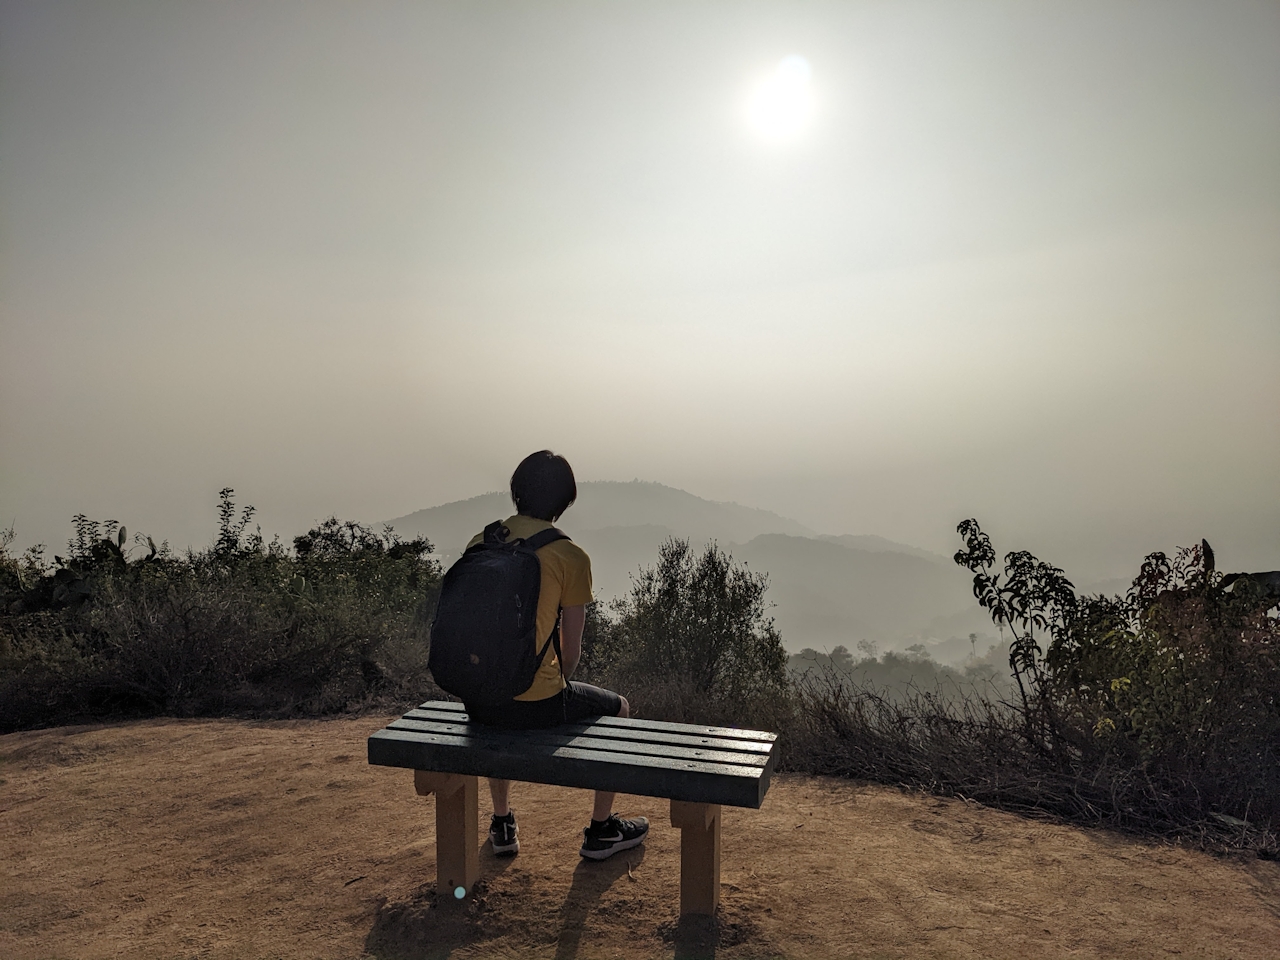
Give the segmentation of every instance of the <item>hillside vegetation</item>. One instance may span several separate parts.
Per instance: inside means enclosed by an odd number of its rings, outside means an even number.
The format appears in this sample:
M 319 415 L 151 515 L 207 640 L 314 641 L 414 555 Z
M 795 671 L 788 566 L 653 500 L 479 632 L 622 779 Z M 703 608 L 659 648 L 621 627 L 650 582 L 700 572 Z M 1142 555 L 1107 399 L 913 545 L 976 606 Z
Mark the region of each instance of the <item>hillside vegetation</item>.
M 874 643 L 859 641 L 857 657 L 843 645 L 838 645 L 828 653 L 807 648 L 788 658 L 788 669 L 797 682 L 812 682 L 829 678 L 860 688 L 876 692 L 890 700 L 900 700 L 928 692 L 952 703 L 973 698 L 1001 700 L 1015 692 L 1006 657 L 996 645 L 989 645 L 981 657 L 973 655 L 961 666 L 941 664 L 932 659 L 923 643 L 902 652 L 888 651 L 879 655 Z
M 639 716 L 779 730 L 788 768 L 910 786 L 1024 812 L 1217 845 L 1248 847 L 1273 857 L 1280 820 L 1280 628 L 1266 584 L 1243 578 L 1227 583 L 1202 547 L 1149 557 L 1126 595 L 1079 597 L 1063 572 L 1023 552 L 1011 552 L 998 572 L 993 546 L 973 521 L 965 521 L 956 561 L 972 575 L 973 592 L 1010 644 L 959 671 L 931 663 L 924 648 L 881 656 L 864 640 L 858 660 L 842 645 L 789 658 L 766 598 L 770 578 L 714 545 L 697 550 L 686 539 L 668 538 L 622 598 L 590 606 L 579 677 L 623 691 Z M 47 561 L 39 548 L 14 556 L 9 532 L 0 551 L 0 732 L 91 719 L 147 715 L 284 717 L 399 709 L 439 695 L 426 669 L 430 625 L 441 574 L 430 542 L 331 518 L 286 545 L 249 531 L 253 508 L 237 511 L 229 488 L 220 495 L 218 538 L 209 548 L 180 555 L 144 536 L 129 543 L 124 528 L 79 517 L 66 553 Z
M 140 535 L 130 546 L 124 526 L 78 516 L 66 552 L 48 563 L 39 547 L 19 557 L 0 551 L 0 732 L 98 717 L 167 714 L 181 716 L 231 714 L 271 716 L 329 714 L 384 700 L 414 699 L 426 676 L 427 627 L 441 573 L 426 539 L 403 540 L 389 530 L 379 535 L 359 524 L 331 519 L 293 540 L 292 549 L 248 531 L 254 509 L 237 511 L 229 488 L 220 495 L 218 540 L 207 549 L 179 554 Z

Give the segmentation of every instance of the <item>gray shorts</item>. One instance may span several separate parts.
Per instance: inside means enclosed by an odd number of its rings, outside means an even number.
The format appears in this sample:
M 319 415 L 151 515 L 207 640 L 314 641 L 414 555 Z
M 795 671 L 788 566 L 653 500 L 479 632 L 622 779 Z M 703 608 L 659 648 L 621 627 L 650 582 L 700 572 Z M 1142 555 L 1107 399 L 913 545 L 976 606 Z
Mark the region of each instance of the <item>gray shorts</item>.
M 497 707 L 466 707 L 471 719 L 485 725 L 510 729 L 531 729 L 548 728 L 567 723 L 574 723 L 601 716 L 618 716 L 622 703 L 618 694 L 596 686 L 570 680 L 568 684 L 558 695 L 538 701 L 510 701 Z

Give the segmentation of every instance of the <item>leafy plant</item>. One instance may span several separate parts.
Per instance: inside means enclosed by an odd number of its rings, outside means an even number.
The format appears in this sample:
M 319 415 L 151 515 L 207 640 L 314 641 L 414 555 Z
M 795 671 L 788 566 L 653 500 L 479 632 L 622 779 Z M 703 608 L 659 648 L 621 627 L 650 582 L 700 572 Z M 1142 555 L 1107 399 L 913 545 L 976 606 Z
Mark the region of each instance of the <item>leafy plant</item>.
M 329 712 L 382 697 L 415 699 L 432 689 L 426 670 L 427 628 L 440 572 L 425 538 L 404 541 L 388 528 L 379 534 L 357 523 L 331 518 L 299 538 L 294 552 L 247 531 L 254 508 L 236 509 L 233 489 L 219 493 L 218 536 L 212 547 L 178 556 L 148 538 L 136 538 L 150 549 L 144 556 L 126 548 L 128 532 L 116 522 L 100 523 L 78 514 L 67 555 L 46 568 L 37 553 L 20 560 L 1 550 L 0 667 L 0 730 L 95 715 L 161 713 L 171 714 Z
M 1044 708 L 1045 676 L 1040 638 L 1047 634 L 1052 641 L 1060 640 L 1077 604 L 1073 586 L 1060 569 L 1038 560 L 1025 550 L 1006 554 L 1003 574 L 992 572 L 997 557 L 988 536 L 982 532 L 976 520 L 970 519 L 959 524 L 957 531 L 965 541 L 965 547 L 954 555 L 955 562 L 973 572 L 973 592 L 980 605 L 988 611 L 1002 634 L 1005 628 L 1010 630 L 1009 663 L 1027 716 L 1043 723 L 1049 719 Z
M 603 672 L 625 687 L 648 686 L 661 681 L 681 690 L 689 709 L 712 709 L 711 703 L 757 706 L 785 695 L 788 688 L 785 651 L 766 604 L 767 577 L 752 572 L 713 544 L 696 557 L 687 540 L 672 538 L 661 545 L 656 565 L 643 570 L 634 578 L 630 594 L 614 605 L 606 622 L 596 627 L 602 649 L 595 655 L 597 663 L 608 664 Z
M 1207 543 L 1184 549 L 1171 558 L 1160 552 L 1148 556 L 1125 596 L 1077 598 L 1063 572 L 1023 552 L 1008 553 L 1004 575 L 992 574 L 995 552 L 975 521 L 967 520 L 957 528 L 967 545 L 954 559 L 974 573 L 974 594 L 999 626 L 1011 629 L 1010 665 L 1018 684 L 1027 740 L 1063 768 L 1081 770 L 1098 763 L 1118 762 L 1160 782 L 1162 791 L 1206 816 L 1211 813 L 1273 821 L 1280 813 L 1280 621 L 1269 613 L 1278 599 L 1250 577 L 1235 578 L 1226 590 Z

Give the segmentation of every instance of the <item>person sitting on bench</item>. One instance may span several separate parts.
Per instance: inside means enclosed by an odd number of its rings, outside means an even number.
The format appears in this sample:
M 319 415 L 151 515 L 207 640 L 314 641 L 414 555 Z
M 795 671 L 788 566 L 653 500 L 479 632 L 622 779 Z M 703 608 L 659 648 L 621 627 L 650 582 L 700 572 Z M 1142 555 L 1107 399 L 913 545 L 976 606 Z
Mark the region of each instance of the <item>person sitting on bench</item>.
M 592 599 L 590 560 L 586 552 L 567 538 L 550 542 L 536 551 L 541 568 L 541 583 L 537 606 L 535 650 L 547 648 L 532 685 L 523 693 L 497 707 L 466 704 L 469 716 L 478 723 L 508 729 L 547 728 L 603 716 L 629 717 L 629 704 L 623 696 L 596 686 L 570 680 L 580 660 L 586 606 Z M 510 491 L 517 513 L 502 522 L 512 538 L 526 539 L 551 527 L 576 499 L 577 489 L 573 471 L 565 458 L 544 449 L 525 458 L 511 476 Z M 585 829 L 580 856 L 599 861 L 642 843 L 650 829 L 647 818 L 621 819 L 612 812 L 614 792 L 596 791 L 591 822 Z M 489 834 L 494 854 L 511 856 L 519 852 L 518 829 L 509 802 L 511 780 L 489 778 L 493 812 Z M 550 641 L 559 619 L 561 658 Z M 483 532 L 469 541 L 468 548 L 483 540 Z

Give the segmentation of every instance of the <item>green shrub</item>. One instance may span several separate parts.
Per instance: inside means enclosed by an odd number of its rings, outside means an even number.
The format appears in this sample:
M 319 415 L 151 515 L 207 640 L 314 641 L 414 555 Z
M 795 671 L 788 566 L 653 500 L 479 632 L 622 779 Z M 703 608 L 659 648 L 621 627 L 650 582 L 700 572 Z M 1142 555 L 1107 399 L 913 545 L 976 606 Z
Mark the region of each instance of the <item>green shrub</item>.
M 685 540 L 671 538 L 660 547 L 657 564 L 638 573 L 630 593 L 608 611 L 594 610 L 594 651 L 588 665 L 593 676 L 623 692 L 642 715 L 716 722 L 753 723 L 774 715 L 785 706 L 789 685 L 784 647 L 764 600 L 768 578 L 751 572 L 713 544 L 696 557 Z
M 1169 804 L 1182 804 L 1188 817 L 1224 816 L 1280 826 L 1280 621 L 1270 614 L 1278 599 L 1246 577 L 1225 588 L 1206 543 L 1183 550 L 1172 560 L 1160 552 L 1149 555 L 1125 597 L 1077 597 L 1062 572 L 1024 553 L 1009 553 L 1004 576 L 992 573 L 995 553 L 975 521 L 966 521 L 959 529 L 967 545 L 955 558 L 974 572 L 974 595 L 1013 636 L 1010 663 L 1021 690 L 1024 737 L 1031 748 L 1063 769 L 1084 770 L 1106 764 L 1139 770 L 1159 787 Z
M 4 611 L 0 616 L 0 730 L 111 715 L 245 713 L 257 714 L 328 713 L 382 700 L 415 698 L 432 690 L 426 670 L 427 628 L 441 573 L 426 539 L 403 541 L 388 529 L 379 535 L 359 524 L 330 519 L 296 540 L 294 552 L 247 531 L 253 508 L 236 513 L 231 489 L 220 494 L 218 539 L 210 549 L 179 556 L 143 537 L 147 555 L 130 557 L 123 528 L 76 517 L 76 536 L 50 567 L 36 553 L 20 559 L 0 550 Z

